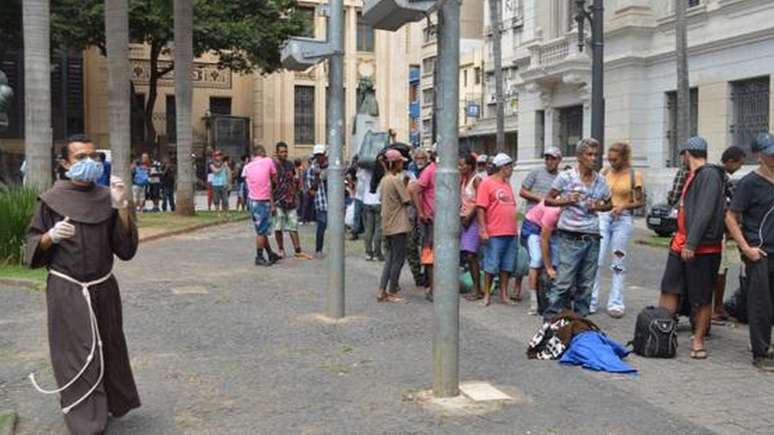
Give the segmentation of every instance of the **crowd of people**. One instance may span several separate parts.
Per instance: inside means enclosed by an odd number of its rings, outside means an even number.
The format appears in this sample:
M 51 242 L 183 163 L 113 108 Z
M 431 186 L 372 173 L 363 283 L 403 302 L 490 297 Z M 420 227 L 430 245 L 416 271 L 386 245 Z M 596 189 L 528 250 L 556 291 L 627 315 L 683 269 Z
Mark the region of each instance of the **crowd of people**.
M 605 310 L 612 318 L 624 317 L 629 245 L 633 230 L 632 212 L 645 204 L 643 175 L 631 167 L 631 146 L 618 142 L 607 147 L 607 166 L 598 172 L 599 145 L 595 139 L 583 139 L 576 145 L 576 163 L 562 168 L 562 153 L 553 147 L 544 152 L 544 165 L 530 172 L 522 182 L 519 194 L 526 202 L 523 219 L 512 187 L 513 159 L 504 153 L 490 157 L 468 153 L 459 157 L 460 220 L 459 245 L 464 266 L 474 279 L 468 299 L 489 306 L 496 287 L 501 303 L 511 305 L 521 298 L 518 291 L 509 296 L 509 283 L 518 273 L 519 245 L 527 254 L 531 312 L 548 321 L 569 311 L 582 318 L 598 310 L 602 268 L 609 263 L 612 277 Z M 71 137 L 61 153 L 62 178 L 40 196 L 26 236 L 25 262 L 32 267 L 48 267 L 49 340 L 53 369 L 60 388 L 44 390 L 31 375 L 34 387 L 42 393 L 59 394 L 68 429 L 74 433 L 103 433 L 109 415 L 119 417 L 140 405 L 122 327 L 119 287 L 112 273 L 114 259 L 130 260 L 138 248 L 137 224 L 121 178 L 107 175 L 107 188 L 99 185 L 106 173 L 105 159 L 86 136 Z M 685 305 L 694 322 L 690 358 L 707 359 L 706 338 L 711 319 L 726 316 L 717 306 L 734 253 L 738 253 L 747 284 L 747 309 L 753 365 L 765 371 L 774 372 L 771 332 L 774 314 L 774 135 L 762 134 L 753 142 L 752 155 L 758 166 L 736 182 L 729 177 L 745 163 L 745 153 L 735 146 L 724 151 L 720 165 L 707 162 L 708 144 L 702 137 L 691 137 L 680 149 L 684 167 L 677 173 L 669 199 L 678 207 L 677 230 L 671 241 L 661 282 L 659 305 L 675 316 Z M 435 148 L 413 150 L 405 144 L 391 143 L 367 163 L 353 166 L 347 179 L 354 211 L 352 232 L 365 231 L 366 260 L 384 262 L 376 296 L 378 302 L 406 303 L 400 284 L 402 265 L 408 259 L 416 285 L 432 300 L 433 229 L 436 207 Z M 307 167 L 288 161 L 288 145 L 279 142 L 271 159 L 262 145 L 255 145 L 253 155 L 243 160 L 236 179 L 257 234 L 255 265 L 270 266 L 285 256 L 284 233 L 290 233 L 295 258 L 312 259 L 301 248 L 298 230 L 300 209 L 311 203 L 316 224 L 315 256 L 322 257 L 327 217 L 327 146 L 316 145 Z M 156 211 L 164 188 L 164 169 L 173 163 L 155 164 L 146 153 L 132 165 L 132 194 L 142 210 L 147 197 Z M 221 153 L 213 152 L 213 196 L 220 205 L 224 196 L 222 174 L 228 164 Z M 270 237 L 274 231 L 277 250 L 271 250 Z
M 626 312 L 626 282 L 635 211 L 646 206 L 644 175 L 632 166 L 630 144 L 618 142 L 607 147 L 604 169 L 598 168 L 599 143 L 590 137 L 577 143 L 575 164 L 562 167 L 562 151 L 551 147 L 544 152 L 544 165 L 529 172 L 521 182 L 519 195 L 525 202 L 521 210 L 512 187 L 513 159 L 502 153 L 492 156 L 469 154 L 460 155 L 460 240 L 461 268 L 471 275 L 472 289 L 464 298 L 489 306 L 496 291 L 501 303 L 511 305 L 522 300 L 520 280 L 526 274 L 530 297 L 529 314 L 540 315 L 546 322 L 567 309 L 585 317 L 603 308 L 611 318 L 622 318 Z M 677 230 L 671 242 L 660 289 L 659 305 L 674 314 L 689 314 L 694 329 L 689 356 L 695 359 L 707 358 L 705 339 L 711 320 L 728 320 L 722 302 L 728 268 L 740 264 L 747 281 L 751 339 L 755 366 L 774 371 L 774 358 L 770 349 L 774 294 L 774 210 L 774 137 L 762 133 L 753 144 L 753 158 L 760 166 L 738 181 L 730 178 L 745 163 L 746 153 L 734 145 L 723 152 L 720 165 L 707 162 L 708 143 L 701 137 L 691 137 L 681 148 L 682 167 L 676 175 L 668 201 L 677 208 Z M 355 215 L 350 238 L 363 237 L 367 261 L 385 261 L 376 297 L 379 302 L 406 302 L 400 295 L 399 275 L 404 262 L 408 260 L 416 286 L 432 301 L 433 225 L 435 214 L 435 148 L 423 148 L 411 151 L 403 144 L 392 144 L 380 153 L 372 170 L 354 166 L 348 177 L 354 202 Z M 606 302 L 601 300 L 602 275 L 609 269 L 611 276 Z M 527 270 L 519 266 L 520 260 L 529 264 Z M 514 290 L 510 292 L 510 282 L 515 280 Z

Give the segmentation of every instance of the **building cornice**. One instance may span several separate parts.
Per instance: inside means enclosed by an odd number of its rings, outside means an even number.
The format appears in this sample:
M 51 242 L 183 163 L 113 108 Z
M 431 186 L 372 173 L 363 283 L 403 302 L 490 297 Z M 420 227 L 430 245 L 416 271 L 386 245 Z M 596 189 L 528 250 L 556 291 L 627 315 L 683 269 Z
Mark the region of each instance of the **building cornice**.
M 688 56 L 696 56 L 760 42 L 774 39 L 774 27 L 752 32 L 734 35 L 728 37 L 688 46 Z M 669 50 L 649 55 L 626 55 L 611 59 L 606 59 L 605 64 L 606 70 L 633 66 L 647 66 L 655 64 L 674 60 L 675 54 L 674 50 Z

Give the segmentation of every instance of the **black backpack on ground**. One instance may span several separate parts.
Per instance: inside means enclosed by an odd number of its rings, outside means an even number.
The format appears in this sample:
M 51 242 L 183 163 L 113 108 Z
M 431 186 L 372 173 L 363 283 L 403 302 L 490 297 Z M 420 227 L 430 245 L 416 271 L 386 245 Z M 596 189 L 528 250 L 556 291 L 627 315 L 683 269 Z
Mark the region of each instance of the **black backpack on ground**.
M 630 343 L 633 347 L 633 351 L 640 356 L 655 358 L 671 358 L 675 357 L 677 348 L 677 320 L 669 311 L 660 307 L 647 306 L 637 315 L 634 338 Z

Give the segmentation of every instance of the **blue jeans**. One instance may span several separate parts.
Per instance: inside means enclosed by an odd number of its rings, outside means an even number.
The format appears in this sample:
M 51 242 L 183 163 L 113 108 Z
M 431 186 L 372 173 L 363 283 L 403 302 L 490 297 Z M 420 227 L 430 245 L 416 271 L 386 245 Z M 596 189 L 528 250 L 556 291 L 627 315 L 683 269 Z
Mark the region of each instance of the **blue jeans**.
M 607 303 L 607 310 L 625 310 L 623 291 L 625 284 L 627 258 L 627 247 L 633 232 L 632 216 L 627 214 L 616 218 L 607 213 L 599 214 L 600 222 L 600 231 L 602 238 L 600 244 L 597 274 L 592 292 L 591 307 L 592 312 L 597 310 L 600 282 L 602 272 L 609 259 L 612 276 L 612 284 Z
M 592 290 L 597 271 L 600 243 L 599 238 L 588 236 L 577 238 L 558 230 L 558 264 L 557 277 L 547 294 L 548 300 L 547 306 L 543 313 L 544 320 L 549 320 L 564 309 L 572 309 L 581 316 L 587 316 L 589 312 Z
M 176 210 L 174 194 L 175 190 L 174 186 L 162 186 L 161 190 L 162 200 L 162 210 L 166 212 L 169 204 L 169 209 L 173 212 Z
M 358 235 L 364 232 L 364 222 L 363 213 L 364 205 L 362 201 L 358 199 L 354 199 L 354 222 L 353 226 L 351 230 L 351 234 Z
M 320 254 L 323 250 L 324 242 L 324 238 L 325 232 L 327 228 L 327 211 L 316 210 L 316 229 L 315 252 Z

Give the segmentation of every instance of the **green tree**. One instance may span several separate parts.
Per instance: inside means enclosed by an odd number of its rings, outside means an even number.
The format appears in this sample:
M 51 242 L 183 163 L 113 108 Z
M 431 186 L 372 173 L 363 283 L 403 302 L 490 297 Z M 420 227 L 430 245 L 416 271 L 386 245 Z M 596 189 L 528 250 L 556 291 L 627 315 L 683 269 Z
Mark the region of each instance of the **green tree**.
M 259 71 L 268 73 L 280 68 L 280 44 L 290 36 L 303 34 L 308 18 L 297 7 L 296 0 L 193 0 L 193 41 L 194 57 L 209 52 L 218 56 L 221 66 L 239 73 Z M 173 0 L 129 0 L 129 27 L 131 42 L 145 42 L 150 50 L 150 66 L 149 89 L 144 111 L 147 141 L 152 144 L 157 136 L 151 121 L 157 95 L 158 81 L 174 69 L 174 64 L 160 64 L 159 57 L 169 52 L 169 47 L 174 37 Z M 106 54 L 104 0 L 51 0 L 51 30 L 52 48 L 63 46 L 74 48 L 99 47 L 102 53 Z M 0 0 L 0 36 L 6 37 L 8 41 L 21 40 L 21 0 Z

